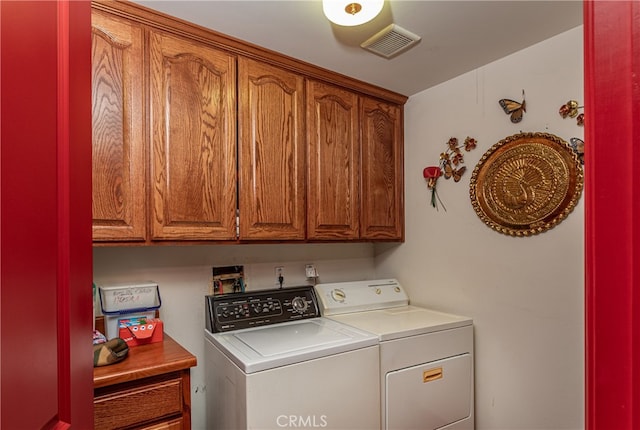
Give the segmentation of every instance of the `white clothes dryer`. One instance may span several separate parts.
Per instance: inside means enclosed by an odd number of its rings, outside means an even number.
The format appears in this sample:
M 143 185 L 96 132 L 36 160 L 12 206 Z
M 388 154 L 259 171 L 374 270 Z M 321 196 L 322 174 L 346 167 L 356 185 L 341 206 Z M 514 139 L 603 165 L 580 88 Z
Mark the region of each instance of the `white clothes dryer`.
M 462 429 L 469 430 L 474 428 L 474 364 L 473 323 L 470 318 L 435 311 L 411 305 L 403 287 L 394 279 L 320 284 L 315 286 L 322 315 L 348 325 L 376 334 L 379 340 L 381 394 L 380 399 L 382 428 L 390 430 L 409 430 Z
M 207 429 L 216 430 L 309 428 L 370 430 L 380 428 L 379 391 L 379 349 L 377 336 L 354 327 L 321 317 L 315 291 L 311 286 L 206 297 L 205 368 L 207 414 Z

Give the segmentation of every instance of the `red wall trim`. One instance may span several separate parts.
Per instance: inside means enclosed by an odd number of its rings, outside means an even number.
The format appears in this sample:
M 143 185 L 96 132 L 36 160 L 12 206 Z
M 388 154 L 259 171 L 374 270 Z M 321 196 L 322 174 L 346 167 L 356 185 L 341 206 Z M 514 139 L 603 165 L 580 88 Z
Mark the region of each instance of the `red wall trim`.
M 632 32 L 631 36 L 632 80 L 632 88 L 631 123 L 633 127 L 631 134 L 632 163 L 635 167 L 635 179 L 631 182 L 633 189 L 632 193 L 633 197 L 631 201 L 632 207 L 632 215 L 636 222 L 632 226 L 634 227 L 632 231 L 631 240 L 634 246 L 631 264 L 633 268 L 632 277 L 633 299 L 632 297 L 633 320 L 632 349 L 633 361 L 631 384 L 633 388 L 632 397 L 632 409 L 634 413 L 632 424 L 634 428 L 640 427 L 640 228 L 638 228 L 638 217 L 640 213 L 640 188 L 638 184 L 638 174 L 640 174 L 640 150 L 638 146 L 640 142 L 640 2 L 634 1 L 631 8 Z
M 58 359 L 59 385 L 59 420 L 58 427 L 67 427 L 71 419 L 70 393 L 71 389 L 69 319 L 59 315 L 70 315 L 69 300 L 71 294 L 69 280 L 69 252 L 70 248 L 69 233 L 69 186 L 70 182 L 69 173 L 69 110 L 70 106 L 69 99 L 69 7 L 67 1 L 58 1 L 58 18 L 57 47 L 58 53 L 57 76 L 58 98 L 57 102 L 58 142 L 57 148 L 58 154 L 57 172 L 58 190 L 57 208 L 58 216 L 58 277 L 57 281 L 58 305 Z
M 87 335 L 91 335 L 93 324 L 92 288 L 93 272 L 92 233 L 92 173 L 91 64 L 91 6 L 90 1 L 64 0 L 64 5 L 59 11 L 59 15 L 65 15 L 59 22 L 63 26 L 65 35 L 58 40 L 66 46 L 59 65 L 64 71 L 64 77 L 59 90 L 64 92 L 65 113 L 58 119 L 64 126 L 64 135 L 59 138 L 66 138 L 61 155 L 67 157 L 58 167 L 60 184 L 65 191 L 64 199 L 59 201 L 60 215 L 67 218 L 59 224 L 60 233 L 65 237 L 66 248 L 63 266 L 67 271 L 68 290 L 60 296 L 63 300 L 58 307 L 58 322 L 63 321 L 69 341 L 68 348 L 68 368 L 62 376 L 69 378 L 69 392 L 60 406 L 61 419 L 71 424 L 71 428 L 80 430 L 93 427 L 93 364 L 92 343 L 87 341 Z
M 640 315 L 637 311 L 640 295 L 636 273 L 640 270 L 638 258 L 639 232 L 636 228 L 640 206 L 636 184 L 640 172 L 639 153 L 634 144 L 639 142 L 639 89 L 640 25 L 638 1 L 584 1 L 585 91 L 585 237 L 586 297 L 585 310 L 586 340 L 586 429 L 636 429 L 640 423 L 640 411 L 638 407 L 639 377 L 633 369 L 639 369 L 639 345 L 636 338 L 640 327 Z

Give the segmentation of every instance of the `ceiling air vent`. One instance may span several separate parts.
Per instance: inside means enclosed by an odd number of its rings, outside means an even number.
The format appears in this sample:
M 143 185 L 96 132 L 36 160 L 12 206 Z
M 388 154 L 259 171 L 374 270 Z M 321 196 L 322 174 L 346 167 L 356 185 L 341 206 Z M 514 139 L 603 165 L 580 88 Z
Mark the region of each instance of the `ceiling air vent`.
M 386 58 L 390 58 L 404 51 L 419 42 L 422 38 L 394 24 L 391 24 L 361 44 L 361 47 Z

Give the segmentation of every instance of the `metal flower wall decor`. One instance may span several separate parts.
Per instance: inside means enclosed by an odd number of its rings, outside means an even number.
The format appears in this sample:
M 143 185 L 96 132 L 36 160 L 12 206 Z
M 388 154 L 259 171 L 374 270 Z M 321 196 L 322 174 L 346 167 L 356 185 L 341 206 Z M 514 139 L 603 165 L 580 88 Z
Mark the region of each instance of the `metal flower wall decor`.
M 446 212 L 446 208 L 439 197 L 436 187 L 438 178 L 442 176 L 446 179 L 454 178 L 454 182 L 459 182 L 462 176 L 466 170 L 466 166 L 461 166 L 464 162 L 464 156 L 462 149 L 467 152 L 476 148 L 477 143 L 475 139 L 467 136 L 463 143 L 459 143 L 458 139 L 454 137 L 450 138 L 447 144 L 447 149 L 440 154 L 439 165 L 425 167 L 422 174 L 427 181 L 427 188 L 431 190 L 431 197 L 430 202 L 433 207 L 438 209 L 438 202 Z
M 576 122 L 578 126 L 584 126 L 585 117 L 584 113 L 579 113 L 579 109 L 583 109 L 584 106 L 580 106 L 576 100 L 570 100 L 559 108 L 559 114 L 564 120 L 568 117 L 572 118 L 576 118 Z

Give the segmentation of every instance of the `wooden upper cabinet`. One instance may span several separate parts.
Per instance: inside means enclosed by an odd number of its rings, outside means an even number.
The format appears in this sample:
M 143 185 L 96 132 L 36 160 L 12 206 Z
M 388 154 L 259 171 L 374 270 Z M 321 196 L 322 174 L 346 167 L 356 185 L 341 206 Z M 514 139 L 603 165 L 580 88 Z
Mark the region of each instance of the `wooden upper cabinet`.
M 144 83 L 143 30 L 140 25 L 99 12 L 93 11 L 92 16 L 92 147 L 93 241 L 142 241 L 146 239 L 145 160 L 145 139 L 143 121 Z
M 133 2 L 96 0 L 92 1 L 93 169 L 93 238 L 95 243 L 181 241 L 400 241 L 404 239 L 403 142 L 403 107 L 406 97 L 242 42 L 149 10 Z
M 234 56 L 199 43 L 158 31 L 150 31 L 150 88 L 151 168 L 152 240 L 236 240 L 237 177 L 236 172 L 236 119 L 235 115 L 236 97 L 236 64 Z
M 361 176 L 361 196 L 362 200 L 360 221 L 361 239 L 404 240 L 404 217 L 403 144 L 403 126 L 402 109 L 398 106 L 362 96 L 360 106 L 360 112 L 362 128 L 361 145 L 362 157 Z
M 346 240 L 359 238 L 359 224 L 360 202 L 359 198 L 360 156 L 360 145 L 358 95 L 335 86 L 308 79 L 306 92 L 307 102 L 308 181 L 307 194 L 307 238 L 322 240 Z
M 239 99 L 238 110 L 240 191 L 239 196 L 240 240 L 274 239 L 279 240 L 300 240 L 305 238 L 305 216 L 304 107 L 304 79 L 301 75 L 243 57 L 238 57 L 238 85 Z

